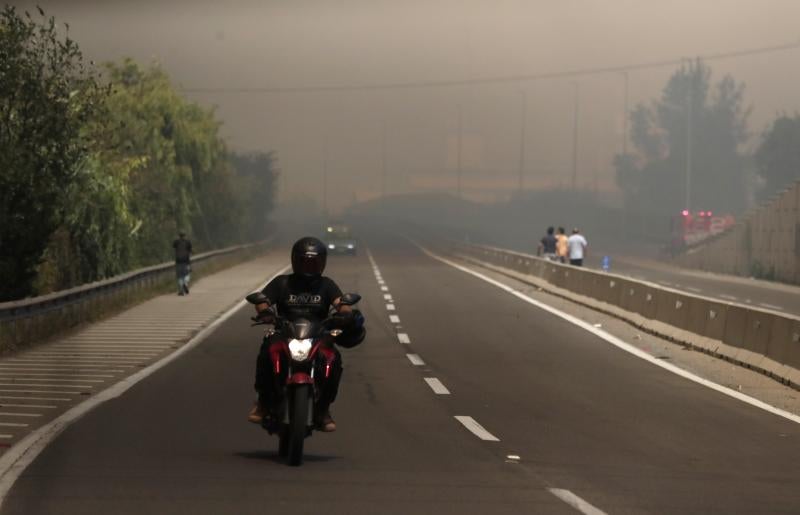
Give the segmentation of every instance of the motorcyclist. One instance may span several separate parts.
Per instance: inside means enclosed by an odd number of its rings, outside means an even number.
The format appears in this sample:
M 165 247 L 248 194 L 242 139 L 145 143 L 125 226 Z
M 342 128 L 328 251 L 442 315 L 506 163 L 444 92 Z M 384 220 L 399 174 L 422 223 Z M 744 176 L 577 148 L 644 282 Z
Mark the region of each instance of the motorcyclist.
M 292 274 L 275 277 L 262 291 L 268 301 L 256 305 L 257 317 L 269 323 L 272 316 L 270 307 L 275 306 L 278 314 L 290 321 L 301 318 L 320 321 L 327 318 L 331 309 L 335 310 L 335 320 L 343 332 L 335 342 L 343 347 L 352 347 L 362 342 L 365 335 L 363 317 L 359 311 L 341 303 L 342 291 L 332 279 L 322 276 L 327 260 L 327 247 L 317 238 L 303 237 L 294 244 L 291 251 Z M 272 335 L 262 343 L 257 360 L 255 388 L 259 396 L 248 416 L 249 421 L 260 424 L 275 409 L 280 391 L 270 356 L 270 346 L 279 335 Z M 323 384 L 321 394 L 317 404 L 319 429 L 325 432 L 335 431 L 336 425 L 330 413 L 330 405 L 336 397 L 342 372 L 341 354 L 334 348 L 336 358 L 329 377 Z

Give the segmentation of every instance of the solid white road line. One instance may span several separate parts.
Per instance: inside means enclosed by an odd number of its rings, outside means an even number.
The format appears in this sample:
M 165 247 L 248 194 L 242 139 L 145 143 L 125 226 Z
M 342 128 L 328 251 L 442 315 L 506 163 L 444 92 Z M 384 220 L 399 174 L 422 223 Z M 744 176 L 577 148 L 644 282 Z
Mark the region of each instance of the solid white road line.
M 796 423 L 800 423 L 800 416 L 791 413 L 744 394 L 736 390 L 717 384 L 655 357 L 591 324 L 542 302 L 536 300 L 504 284 L 481 273 L 437 255 L 418 245 L 421 250 L 430 257 L 491 284 L 522 300 L 563 319 L 589 332 L 611 344 L 650 363 L 691 381 L 743 402 Z
M 486 441 L 490 441 L 499 442 L 500 440 L 489 432 L 475 420 L 469 416 L 455 416 L 454 418 L 459 421 L 462 425 L 480 439 Z
M 412 364 L 416 366 L 424 366 L 425 364 L 421 357 L 419 355 L 415 354 L 406 354 L 407 357 Z
M 725 294 L 720 294 L 719 297 L 728 300 L 737 301 L 738 299 L 738 297 Z
M 782 311 L 784 310 L 784 308 L 780 306 L 764 303 L 760 303 L 759 305 L 768 309 Z
M 547 488 L 551 493 L 566 503 L 582 513 L 586 515 L 606 515 L 606 513 L 592 505 L 568 490 L 553 488 Z
M 423 379 L 437 395 L 449 395 L 450 391 L 442 384 L 440 380 L 436 378 L 427 377 Z
M 395 309 L 395 305 L 393 304 L 386 304 L 386 309 L 390 311 L 396 310 Z
M 389 315 L 390 322 L 395 323 L 393 324 L 398 324 L 400 323 L 400 319 L 398 315 Z
M 399 333 L 397 334 L 398 340 L 399 342 L 405 344 L 410 344 L 411 342 L 409 337 L 408 334 L 404 333 Z
M 686 289 L 693 292 L 697 293 L 701 293 L 703 290 L 699 288 L 691 287 L 687 287 Z
M 246 300 L 241 300 L 200 331 L 184 345 L 143 369 L 99 392 L 85 401 L 76 405 L 54 420 L 34 430 L 0 456 L 0 507 L 19 476 L 25 469 L 57 435 L 77 419 L 101 404 L 120 395 L 145 378 L 182 356 L 202 342 L 221 325 L 247 304 Z M 271 280 L 289 269 L 288 265 L 279 270 L 268 280 Z

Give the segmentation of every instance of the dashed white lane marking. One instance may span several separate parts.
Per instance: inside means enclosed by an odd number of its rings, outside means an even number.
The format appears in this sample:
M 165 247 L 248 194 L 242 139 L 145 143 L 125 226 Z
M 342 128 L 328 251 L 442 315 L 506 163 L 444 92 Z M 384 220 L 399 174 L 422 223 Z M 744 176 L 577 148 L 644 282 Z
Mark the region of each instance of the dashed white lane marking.
M 553 488 L 547 488 L 551 493 L 566 503 L 582 513 L 586 515 L 606 515 L 605 512 L 592 505 L 570 491 L 569 490 Z
M 384 299 L 390 301 L 392 300 L 392 295 L 390 294 L 384 294 Z
M 20 423 L 12 423 L 0 422 L 0 426 L 11 427 L 28 427 L 29 425 L 30 424 Z
M 693 287 L 686 287 L 687 290 L 697 293 L 702 293 L 703 290 L 699 288 Z
M 398 324 L 400 323 L 400 319 L 398 315 L 389 315 L 390 322 L 395 323 L 393 324 Z
M 0 439 L 9 439 L 14 437 L 14 435 L 8 434 L 0 434 Z
M 380 287 L 381 291 L 388 292 L 389 290 L 389 289 L 386 285 Z
M 428 384 L 435 394 L 440 395 L 449 395 L 450 392 L 439 379 L 435 378 L 427 377 L 423 380 Z
M 489 432 L 475 420 L 469 416 L 455 416 L 454 418 L 459 421 L 462 425 L 480 439 L 486 441 L 490 441 L 499 442 L 500 440 Z
M 395 309 L 395 305 L 393 304 L 386 304 L 386 309 L 390 311 L 394 311 Z
M 399 342 L 405 344 L 409 344 L 411 343 L 410 338 L 407 333 L 398 333 L 397 337 Z
M 416 366 L 423 366 L 426 364 L 425 363 L 419 355 L 415 354 L 406 354 L 407 357 L 412 364 Z
M 4 412 L 0 411 L 0 416 L 24 417 L 40 417 L 43 415 L 39 414 L 23 413 L 8 412 Z
M 672 364 L 659 359 L 607 332 L 595 327 L 591 324 L 551 306 L 536 300 L 490 277 L 432 253 L 421 246 L 417 245 L 425 254 L 432 258 L 493 285 L 522 300 L 573 324 L 589 332 L 624 351 L 650 363 L 691 381 L 748 404 L 796 423 L 800 424 L 800 416 L 768 404 L 738 391 L 718 384 L 682 369 Z
M 775 305 L 764 303 L 760 303 L 759 306 L 765 307 L 765 308 L 773 310 L 783 311 L 784 309 L 783 307 Z
M 659 280 L 658 283 L 667 286 L 672 286 L 672 283 L 665 281 Z
M 720 294 L 719 297 L 728 300 L 737 301 L 738 299 L 738 297 L 733 296 L 725 294 Z

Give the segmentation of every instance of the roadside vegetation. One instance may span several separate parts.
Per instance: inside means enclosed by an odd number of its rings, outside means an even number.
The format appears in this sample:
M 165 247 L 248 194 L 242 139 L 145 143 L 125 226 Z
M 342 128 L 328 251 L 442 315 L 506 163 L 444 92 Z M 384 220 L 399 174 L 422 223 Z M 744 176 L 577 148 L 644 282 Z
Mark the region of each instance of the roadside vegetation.
M 41 12 L 31 14 L 6 6 L 0 16 L 0 302 L 62 289 L 171 259 L 171 242 L 181 229 L 194 240 L 197 251 L 264 239 L 277 173 L 273 154 L 236 155 L 227 148 L 214 112 L 184 98 L 171 83 L 167 73 L 156 65 L 143 66 L 129 59 L 99 66 L 86 62 L 77 44 L 70 38 L 68 28 Z

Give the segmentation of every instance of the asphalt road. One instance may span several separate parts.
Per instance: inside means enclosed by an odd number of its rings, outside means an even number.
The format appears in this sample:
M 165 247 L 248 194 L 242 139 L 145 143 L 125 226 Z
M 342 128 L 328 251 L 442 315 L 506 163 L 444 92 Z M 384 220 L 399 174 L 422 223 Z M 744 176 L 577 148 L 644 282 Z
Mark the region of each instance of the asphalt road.
M 195 349 L 69 427 L 25 470 L 3 504 L 3 513 L 278 513 L 576 513 L 564 499 L 587 503 L 607 513 L 800 513 L 800 429 L 798 425 L 696 385 L 620 351 L 595 336 L 479 280 L 427 257 L 407 241 L 372 233 L 367 237 L 378 272 L 363 251 L 357 258 L 331 258 L 329 272 L 344 290 L 361 292 L 369 330 L 367 342 L 345 354 L 345 380 L 334 412 L 340 429 L 334 434 L 316 434 L 308 441 L 306 464 L 291 469 L 276 459 L 276 440 L 244 420 L 252 399 L 251 383 L 260 330 L 248 327 L 248 311 L 240 311 Z M 470 417 L 486 430 L 472 432 L 456 418 Z

